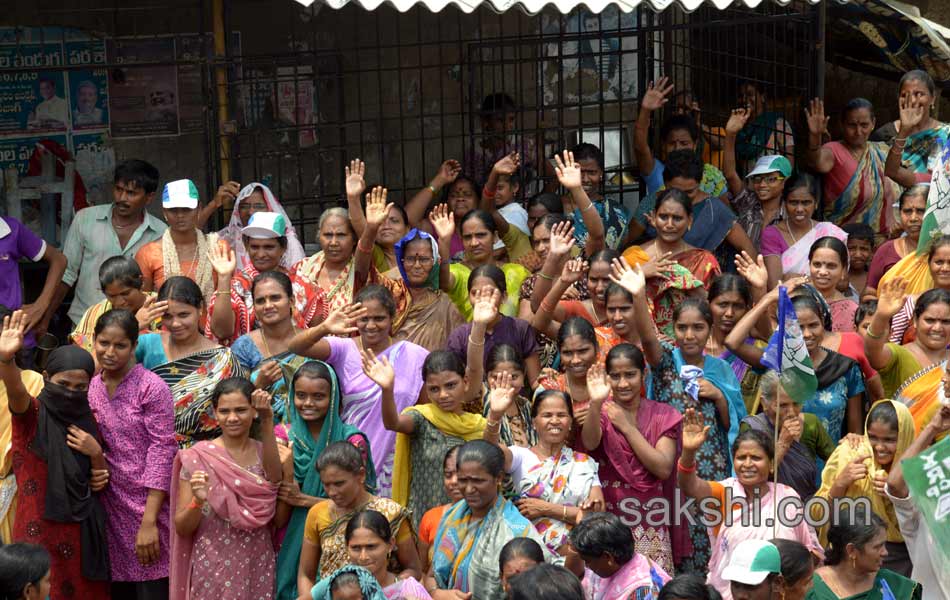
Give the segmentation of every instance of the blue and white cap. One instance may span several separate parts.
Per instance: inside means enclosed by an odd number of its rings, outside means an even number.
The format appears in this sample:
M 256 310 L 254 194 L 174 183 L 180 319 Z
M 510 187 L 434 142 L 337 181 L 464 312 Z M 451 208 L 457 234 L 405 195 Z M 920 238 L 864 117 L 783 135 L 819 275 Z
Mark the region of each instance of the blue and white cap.
M 163 209 L 181 208 L 194 209 L 198 207 L 199 194 L 194 182 L 188 179 L 180 179 L 166 184 L 163 190 L 162 199 L 162 205 Z

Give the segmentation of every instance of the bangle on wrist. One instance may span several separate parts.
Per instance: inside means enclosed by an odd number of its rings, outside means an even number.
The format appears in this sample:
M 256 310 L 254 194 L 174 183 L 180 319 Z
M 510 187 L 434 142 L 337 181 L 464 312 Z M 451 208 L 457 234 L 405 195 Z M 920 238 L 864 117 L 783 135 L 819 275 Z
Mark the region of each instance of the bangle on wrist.
M 883 338 L 884 333 L 880 334 L 877 334 L 873 333 L 869 324 L 868 328 L 866 330 L 867 335 L 869 338 L 877 340 Z
M 553 282 L 556 278 L 557 277 L 553 276 L 547 274 L 542 271 L 539 271 L 537 275 L 543 279 Z
M 594 203 L 591 200 L 587 207 L 581 209 L 581 212 L 585 212 L 590 209 L 594 207 Z
M 692 467 L 687 467 L 682 464 L 681 460 L 677 460 L 677 468 L 678 472 L 686 474 L 695 473 L 697 469 L 697 465 L 694 463 Z
M 554 308 L 549 304 L 545 301 L 541 303 L 540 308 L 541 311 L 549 313 L 553 313 L 554 312 Z
M 492 199 L 495 197 L 496 193 L 497 192 L 493 189 L 489 189 L 486 185 L 483 189 L 482 195 L 486 198 L 488 199 Z
M 362 241 L 358 241 L 357 244 L 357 250 L 365 254 L 371 254 L 372 252 L 372 248 L 368 249 L 364 248 Z
M 204 502 L 199 502 L 197 498 L 195 497 L 194 496 L 188 506 L 189 509 L 196 509 L 200 510 L 204 507 Z
M 562 505 L 562 521 L 566 522 L 567 518 L 567 507 L 566 505 Z
M 484 346 L 485 344 L 485 340 L 479 341 L 474 340 L 470 334 L 468 338 L 469 343 L 476 346 Z
M 225 295 L 230 295 L 230 290 L 217 290 L 214 292 L 214 296 Z
M 430 185 L 427 186 L 428 188 L 434 196 L 438 195 L 440 191 L 440 188 L 437 188 L 430 184 Z

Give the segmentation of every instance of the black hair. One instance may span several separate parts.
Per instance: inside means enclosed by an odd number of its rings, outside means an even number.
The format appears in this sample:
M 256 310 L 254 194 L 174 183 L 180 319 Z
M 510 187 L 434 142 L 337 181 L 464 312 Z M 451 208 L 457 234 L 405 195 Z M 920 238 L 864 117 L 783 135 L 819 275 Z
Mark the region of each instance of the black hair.
M 632 559 L 635 553 L 633 536 L 630 528 L 616 515 L 612 513 L 601 512 L 589 514 L 569 532 L 570 541 L 579 554 L 592 558 L 597 558 L 609 554 L 618 565 L 624 565 Z
M 486 278 L 490 279 L 503 296 L 507 293 L 507 286 L 505 274 L 499 267 L 493 264 L 485 264 L 479 266 L 472 270 L 469 276 L 467 286 L 468 291 L 471 292 L 474 282 L 478 278 Z
M 204 305 L 204 298 L 200 289 L 196 282 L 187 277 L 181 276 L 174 276 L 165 280 L 158 292 L 157 301 L 174 301 L 186 304 L 200 310 Z
M 783 186 L 782 197 L 784 203 L 790 194 L 797 189 L 805 189 L 811 195 L 813 199 L 817 198 L 818 180 L 811 174 L 799 171 L 794 173 L 786 179 Z
M 137 343 L 139 332 L 139 327 L 138 322 L 134 315 L 129 310 L 123 309 L 110 309 L 98 318 L 94 327 L 94 336 L 97 337 L 108 327 L 113 326 L 120 328 L 129 340 L 133 346 Z
M 281 247 L 286 249 L 288 244 L 288 240 L 287 236 L 281 236 L 274 238 L 252 238 L 246 235 L 243 235 L 242 238 L 246 247 L 251 239 L 267 239 L 276 240 Z
M 397 211 L 400 215 L 403 221 L 403 225 L 408 227 L 410 223 L 409 219 L 408 214 L 405 209 L 402 205 L 397 203 L 393 203 L 391 207 Z
M 936 89 L 934 81 L 928 72 L 918 69 L 917 69 L 906 72 L 901 78 L 899 84 L 899 92 L 902 90 L 905 84 L 911 81 L 918 81 L 925 84 L 931 96 L 936 96 Z
M 245 396 L 249 404 L 252 402 L 251 397 L 256 388 L 252 382 L 243 377 L 229 377 L 219 382 L 213 389 L 210 400 L 212 405 L 216 410 L 219 400 L 222 395 L 233 393 L 240 393 Z
M 471 210 L 464 215 L 460 221 L 458 229 L 460 235 L 465 223 L 473 219 L 480 221 L 491 233 L 496 233 L 497 229 L 493 217 L 486 211 L 477 208 Z
M 950 246 L 950 235 L 944 234 L 934 240 L 931 245 L 928 255 L 928 262 L 932 259 L 938 249 Z
M 584 318 L 577 316 L 573 316 L 565 319 L 558 331 L 557 340 L 558 348 L 562 347 L 567 338 L 576 335 L 591 343 L 596 351 L 599 346 L 595 330 L 592 324 Z
M 754 303 L 750 286 L 746 279 L 734 273 L 724 273 L 715 277 L 709 285 L 707 298 L 710 303 L 720 296 L 732 292 L 738 293 L 747 308 L 751 307 Z
M 540 225 L 549 230 L 553 229 L 554 226 L 560 223 L 571 221 L 573 220 L 562 213 L 549 213 L 538 219 L 535 225 L 535 228 Z M 534 232 L 532 230 L 532 237 Z
M 702 181 L 704 165 L 701 159 L 697 156 L 695 152 L 688 150 L 678 150 L 669 153 L 664 164 L 663 180 L 668 183 L 675 178 L 680 178 L 694 180 L 698 183 Z M 659 205 L 659 199 L 656 204 Z
M 699 312 L 701 316 L 711 328 L 713 324 L 713 316 L 708 302 L 705 298 L 692 297 L 688 297 L 681 303 L 676 306 L 673 313 L 673 319 L 674 323 L 679 320 L 682 314 L 688 310 L 695 310 Z
M 605 362 L 606 371 L 610 373 L 612 361 L 624 359 L 632 361 L 634 366 L 643 372 L 646 368 L 644 355 L 640 349 L 633 345 L 628 343 L 622 343 L 613 347 L 607 354 Z
M 609 248 L 603 248 L 588 258 L 588 264 L 592 265 L 595 263 L 605 262 L 609 265 L 612 265 L 613 261 L 621 257 L 620 253 L 613 249 Z
M 723 600 L 718 591 L 712 586 L 706 584 L 706 578 L 691 574 L 682 574 L 674 577 L 663 586 L 660 590 L 657 600 Z
M 846 548 L 848 544 L 853 544 L 856 548 L 861 549 L 882 531 L 886 529 L 886 524 L 883 519 L 872 511 L 868 511 L 862 503 L 856 503 L 852 505 L 846 505 L 841 509 L 828 530 L 828 539 L 829 545 L 826 552 L 825 565 L 832 566 L 840 564 L 847 557 Z
M 605 296 L 608 300 L 611 296 L 620 295 L 626 300 L 630 302 L 634 301 L 633 295 L 624 287 L 612 281 L 608 285 Z
M 320 361 L 309 360 L 298 367 L 294 373 L 292 379 L 291 384 L 295 386 L 300 378 L 319 379 L 325 380 L 332 385 L 334 378 L 334 373 L 331 372 L 331 368 L 327 364 Z
M 534 396 L 531 407 L 531 417 L 536 418 L 543 402 L 549 398 L 558 397 L 563 401 L 566 407 L 567 411 L 573 423 L 574 417 L 573 404 L 572 399 L 569 393 L 554 389 L 546 389 L 539 392 Z
M 442 468 L 443 466 L 443 473 L 453 455 L 457 455 L 458 450 L 461 446 L 461 444 L 457 444 L 450 447 L 445 453 L 443 457 Z
M 457 469 L 461 469 L 461 465 L 470 462 L 476 462 L 483 468 L 493 477 L 499 477 L 504 475 L 505 458 L 503 453 L 499 447 L 482 439 L 476 439 L 465 443 L 459 449 L 457 454 L 456 463 Z
M 683 209 L 687 217 L 692 217 L 692 202 L 684 192 L 675 188 L 666 188 L 660 192 L 654 206 L 654 211 L 658 211 L 661 205 L 669 201 L 676 203 Z
M 582 160 L 594 160 L 602 172 L 605 169 L 603 153 L 600 148 L 593 144 L 585 142 L 576 145 L 572 150 L 575 162 L 579 162 Z
M 422 375 L 424 379 L 432 375 L 436 375 L 448 371 L 453 372 L 462 377 L 465 377 L 466 366 L 462 359 L 454 352 L 443 350 L 438 350 L 428 354 L 422 366 Z
M 114 283 L 119 283 L 125 286 L 136 289 L 141 290 L 143 285 L 143 275 L 137 262 L 129 257 L 120 255 L 110 257 L 103 262 L 100 267 L 98 276 L 101 290 Z
M 930 183 L 917 183 L 903 190 L 898 199 L 898 209 L 903 209 L 905 203 L 908 198 L 922 196 L 926 202 L 926 200 L 929 194 Z
M 114 171 L 114 183 L 125 183 L 134 187 L 141 187 L 147 195 L 154 192 L 158 189 L 159 173 L 158 169 L 151 164 L 145 161 L 137 159 L 128 159 L 117 164 Z
M 548 212 L 548 214 L 563 214 L 563 204 L 560 197 L 556 193 L 550 192 L 539 192 L 530 198 L 527 203 L 528 210 L 536 205 L 542 205 Z
M 916 302 L 914 313 L 915 318 L 919 318 L 932 304 L 945 304 L 950 305 L 950 291 L 939 288 L 932 288 L 919 296 Z
M 849 262 L 849 257 L 847 248 L 844 242 L 835 237 L 829 236 L 825 236 L 816 240 L 810 247 L 808 257 L 810 262 L 815 252 L 820 249 L 829 249 L 835 252 L 838 256 L 842 266 L 847 269 Z
M 498 344 L 492 348 L 489 352 L 485 362 L 485 371 L 489 372 L 495 369 L 502 363 L 509 362 L 514 363 L 520 371 L 525 372 L 525 365 L 523 355 L 513 346 L 509 344 Z
M 804 310 L 812 311 L 822 323 L 823 326 L 826 331 L 831 331 L 833 326 L 830 313 L 824 306 L 807 288 L 804 292 L 794 293 L 791 299 L 795 311 Z
M 862 223 L 849 223 L 842 226 L 841 229 L 848 234 L 848 240 L 864 240 L 870 242 L 873 248 L 875 236 L 875 232 L 869 225 Z
M 660 128 L 660 139 L 665 142 L 669 135 L 675 131 L 686 131 L 692 141 L 696 143 L 699 139 L 699 132 L 694 119 L 690 116 L 683 114 L 677 114 L 671 116 L 663 121 Z
M 854 319 L 855 327 L 856 327 L 866 318 L 876 313 L 878 303 L 877 299 L 872 299 L 861 302 L 855 313 Z
M 355 297 L 354 303 L 365 303 L 369 301 L 378 301 L 391 317 L 394 317 L 396 313 L 396 304 L 392 294 L 389 289 L 381 285 L 375 284 L 371 284 L 362 288 Z
M 872 119 L 876 118 L 873 104 L 868 100 L 862 97 L 857 97 L 848 101 L 843 108 L 841 115 L 842 119 L 846 118 L 848 114 L 856 110 L 864 109 L 868 110 Z
M 899 428 L 899 424 L 897 412 L 894 406 L 891 402 L 880 402 L 870 409 L 866 423 L 870 424 L 876 422 L 880 422 L 885 424 L 890 427 L 893 431 L 897 432 Z
M 456 179 L 443 190 L 443 194 L 442 203 L 447 203 L 451 190 L 455 189 L 460 184 L 468 184 L 472 189 L 475 195 L 477 196 L 479 192 L 479 187 L 474 180 L 461 173 Z
M 804 578 L 813 574 L 813 563 L 810 550 L 799 542 L 793 540 L 776 538 L 769 541 L 778 549 L 781 559 L 781 573 L 787 585 L 796 585 Z
M 750 441 L 756 443 L 764 450 L 770 461 L 774 461 L 774 443 L 772 438 L 768 435 L 761 431 L 752 429 L 748 429 L 739 433 L 731 447 L 731 454 L 734 458 L 742 442 Z
M 293 301 L 294 295 L 292 282 L 289 276 L 282 272 L 276 271 L 264 271 L 253 278 L 251 291 L 253 299 L 258 284 L 265 281 L 273 281 L 278 284 L 289 298 Z
M 513 112 L 517 111 L 517 105 L 511 96 L 503 92 L 497 92 L 484 97 L 481 105 L 480 112 L 481 116 L 490 116 L 496 114 Z
M 499 571 L 503 571 L 506 564 L 517 558 L 527 558 L 539 564 L 544 562 L 544 557 L 542 549 L 536 541 L 530 538 L 524 537 L 517 537 L 508 541 L 502 548 L 499 555 Z
M 574 574 L 561 566 L 542 563 L 513 577 L 509 582 L 510 587 L 509 600 L 584 600 L 585 596 L 580 582 Z
M 28 584 L 38 587 L 40 582 L 50 571 L 51 559 L 46 549 L 41 546 L 33 544 L 19 542 L 0 546 L 0 597 L 4 600 L 13 600 L 22 598 L 24 590 Z
M 392 538 L 391 524 L 385 516 L 376 510 L 367 509 L 362 510 L 351 517 L 345 529 L 345 542 L 349 542 L 354 532 L 358 529 L 364 528 L 369 530 L 389 544 Z
M 358 475 L 365 466 L 361 452 L 354 445 L 349 442 L 341 440 L 330 444 L 321 452 L 318 458 L 316 467 L 318 472 L 322 471 L 328 467 L 333 466 L 346 472 L 351 474 Z
M 358 589 L 362 590 L 359 578 L 355 572 L 351 571 L 346 571 L 336 576 L 332 581 L 330 587 L 331 594 L 336 591 L 353 586 L 357 587 Z M 361 592 L 361 597 L 363 597 L 362 591 Z

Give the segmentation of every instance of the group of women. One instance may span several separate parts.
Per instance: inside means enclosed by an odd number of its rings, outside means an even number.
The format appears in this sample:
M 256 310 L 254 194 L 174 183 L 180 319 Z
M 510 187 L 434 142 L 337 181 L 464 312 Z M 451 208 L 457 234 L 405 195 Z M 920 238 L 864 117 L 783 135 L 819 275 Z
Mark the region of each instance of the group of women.
M 824 220 L 818 220 L 819 180 L 780 153 L 751 152 L 750 143 L 776 150 L 778 137 L 759 131 L 786 122 L 755 93 L 721 130 L 722 171 L 698 158 L 693 121 L 673 118 L 662 127 L 663 151 L 655 158 L 638 130 L 638 152 L 657 173 L 643 224 L 630 228 L 600 188 L 604 159 L 590 144 L 557 156 L 555 174 L 566 195 L 540 194 L 523 209 L 512 200 L 520 161 L 516 152 L 500 158 L 480 190 L 452 159 L 441 165 L 431 184 L 402 206 L 389 202 L 387 189 L 366 186 L 366 165 L 355 159 L 346 169 L 347 208 L 325 210 L 319 221 L 320 252 L 306 258 L 287 215 L 267 186 L 253 183 L 237 194 L 231 223 L 215 237 L 201 232 L 203 212 L 180 207 L 166 210 L 171 232 L 136 261 L 118 256 L 105 262 L 99 274 L 105 300 L 89 309 L 65 346 L 51 354 L 42 376 L 18 370 L 12 359 L 23 343 L 24 314 L 6 315 L 0 337 L 0 370 L 12 420 L 12 466 L 18 485 L 11 539 L 41 545 L 49 554 L 49 581 L 24 584 L 58 598 L 319 599 L 518 599 L 554 580 L 588 598 L 700 597 L 749 598 L 751 587 L 794 599 L 877 598 L 885 586 L 896 599 L 920 597 L 916 568 L 884 484 L 921 429 L 950 429 L 950 409 L 938 408 L 950 337 L 950 236 L 919 241 L 931 159 L 947 143 L 946 128 L 929 115 L 934 83 L 916 71 L 901 82 L 901 118 L 890 150 L 868 141 L 875 117 L 867 101 L 851 101 L 841 114 L 845 140 L 821 145 L 827 122 L 820 100 L 810 105 L 807 168 L 824 176 Z M 783 289 L 788 292 L 818 386 L 811 398 L 790 398 L 764 356 Z M 861 525 L 820 527 L 771 513 L 787 499 L 869 498 L 873 513 Z M 859 290 L 852 281 L 845 221 L 903 233 L 878 247 Z M 758 584 L 733 578 L 741 547 L 753 547 L 782 559 Z M 709 528 L 695 503 L 691 521 L 675 518 L 678 494 L 717 505 L 721 523 Z M 727 498 L 758 502 L 776 528 L 734 519 Z M 641 129 L 674 88 L 666 80 L 648 90 Z

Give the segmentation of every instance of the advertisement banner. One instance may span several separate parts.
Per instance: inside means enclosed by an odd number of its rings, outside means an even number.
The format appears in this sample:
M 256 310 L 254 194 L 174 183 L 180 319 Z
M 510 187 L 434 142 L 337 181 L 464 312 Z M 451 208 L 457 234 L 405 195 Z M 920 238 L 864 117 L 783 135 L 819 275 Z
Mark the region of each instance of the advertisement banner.
M 87 200 L 90 204 L 104 204 L 112 201 L 113 178 L 116 161 L 114 149 L 112 145 L 107 131 L 91 133 L 77 133 L 72 136 L 73 148 L 73 153 L 76 163 L 76 169 L 81 177 L 86 188 Z
M 177 69 L 173 64 L 158 66 L 136 66 L 135 63 L 175 62 L 175 40 L 171 37 L 142 39 L 135 38 L 108 40 L 106 47 L 109 62 L 129 65 L 113 69 L 109 87 L 109 113 L 112 138 L 175 135 L 179 134 Z
M 63 66 L 62 43 L 0 44 L 0 69 L 23 69 L 16 72 L 0 73 L 0 134 L 35 132 L 65 132 L 69 126 L 69 107 L 66 97 L 65 77 L 63 71 L 54 69 Z

